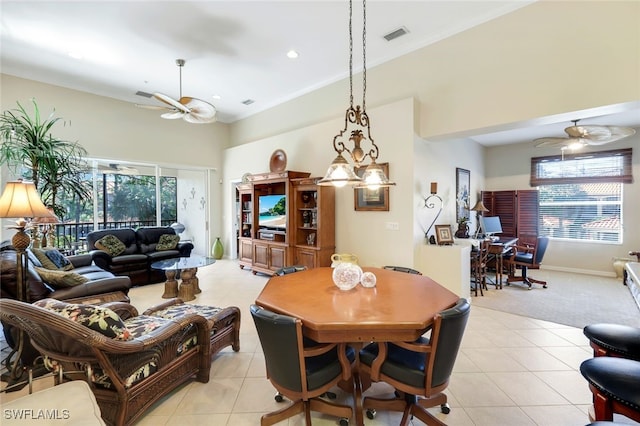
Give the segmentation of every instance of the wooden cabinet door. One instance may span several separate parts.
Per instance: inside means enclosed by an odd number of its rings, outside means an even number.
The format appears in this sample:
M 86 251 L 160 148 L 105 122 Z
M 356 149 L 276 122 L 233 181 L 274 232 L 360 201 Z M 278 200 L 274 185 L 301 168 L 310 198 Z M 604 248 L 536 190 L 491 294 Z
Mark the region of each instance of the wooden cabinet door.
M 252 263 L 252 242 L 250 238 L 249 239 L 241 238 L 239 241 L 239 260 L 245 262 Z
M 262 268 L 269 269 L 269 248 L 268 244 L 257 243 L 254 239 L 253 246 L 253 265 L 257 267 Z
M 285 266 L 287 266 L 287 250 L 286 246 L 276 246 L 274 245 L 269 247 L 269 268 L 272 270 L 276 270 Z
M 294 263 L 297 265 L 303 265 L 309 269 L 316 268 L 316 251 L 298 248 L 296 250 L 295 259 Z

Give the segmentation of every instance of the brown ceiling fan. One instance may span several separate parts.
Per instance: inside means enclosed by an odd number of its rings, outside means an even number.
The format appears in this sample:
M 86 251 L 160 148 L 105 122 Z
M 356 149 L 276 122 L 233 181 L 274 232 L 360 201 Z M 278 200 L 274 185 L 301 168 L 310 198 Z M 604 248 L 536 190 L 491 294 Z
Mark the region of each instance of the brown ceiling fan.
M 578 125 L 579 120 L 571 120 L 575 124 L 564 129 L 569 137 L 547 137 L 539 138 L 534 140 L 536 147 L 551 147 L 572 148 L 578 148 L 584 146 L 596 146 L 614 142 L 633 135 L 635 132 L 634 128 L 614 126 L 596 125 Z
M 179 68 L 180 72 L 180 97 L 178 101 L 171 97 L 161 93 L 156 92 L 150 96 L 165 104 L 161 106 L 152 105 L 136 104 L 136 106 L 142 108 L 167 111 L 160 115 L 166 119 L 177 119 L 181 118 L 190 123 L 210 123 L 216 121 L 216 108 L 211 104 L 203 100 L 191 97 L 182 97 L 182 68 L 185 64 L 185 59 L 176 59 L 176 64 Z

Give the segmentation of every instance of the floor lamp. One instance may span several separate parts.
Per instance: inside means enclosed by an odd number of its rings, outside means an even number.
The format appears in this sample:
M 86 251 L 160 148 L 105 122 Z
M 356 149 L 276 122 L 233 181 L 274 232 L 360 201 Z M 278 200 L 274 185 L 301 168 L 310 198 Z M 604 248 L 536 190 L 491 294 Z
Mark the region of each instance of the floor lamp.
M 477 239 L 480 233 L 481 228 L 479 218 L 482 213 L 490 211 L 488 210 L 481 199 L 477 201 L 477 203 L 469 210 L 474 211 L 475 211 L 477 216 L 476 217 L 477 227 L 476 232 L 474 238 Z
M 0 199 L 0 218 L 17 218 L 16 225 L 8 227 L 17 230 L 12 239 L 12 244 L 16 251 L 16 298 L 21 301 L 28 302 L 27 283 L 28 259 L 26 251 L 31 242 L 30 237 L 25 231 L 29 219 L 39 217 L 50 217 L 51 213 L 42 202 L 33 183 L 19 180 L 7 183 Z M 21 364 L 21 357 L 24 345 L 25 337 L 25 332 L 19 328 L 16 342 L 12 351 L 6 359 L 6 366 L 10 373 L 10 379 L 14 383 L 21 378 L 24 368 Z

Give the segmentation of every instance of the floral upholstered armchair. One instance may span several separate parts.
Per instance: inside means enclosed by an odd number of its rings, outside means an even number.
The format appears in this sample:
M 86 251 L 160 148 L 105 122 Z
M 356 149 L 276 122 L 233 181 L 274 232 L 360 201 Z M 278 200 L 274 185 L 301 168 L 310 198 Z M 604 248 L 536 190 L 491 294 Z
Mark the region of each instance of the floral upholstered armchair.
M 205 383 L 209 381 L 210 367 L 210 340 L 211 328 L 206 318 L 191 313 L 170 319 L 154 316 L 138 315 L 136 308 L 127 303 L 115 302 L 98 306 L 71 304 L 53 299 L 46 299 L 30 304 L 8 299 L 0 299 L 0 319 L 25 331 L 36 349 L 43 355 L 46 366 L 57 373 L 56 378 L 63 381 L 81 379 L 89 383 L 99 405 L 105 422 L 112 425 L 128 425 L 133 423 L 156 401 L 183 383 L 194 378 L 198 381 Z

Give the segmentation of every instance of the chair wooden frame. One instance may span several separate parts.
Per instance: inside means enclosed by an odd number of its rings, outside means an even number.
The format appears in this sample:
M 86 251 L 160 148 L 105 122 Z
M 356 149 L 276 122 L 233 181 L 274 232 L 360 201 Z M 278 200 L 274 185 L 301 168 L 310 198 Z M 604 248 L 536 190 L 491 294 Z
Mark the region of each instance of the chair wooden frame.
M 341 405 L 319 398 L 338 383 L 349 380 L 351 376 L 351 363 L 348 358 L 342 344 L 325 344 L 317 343 L 313 346 L 307 346 L 303 345 L 302 323 L 300 319 L 280 315 L 284 318 L 290 318 L 295 321 L 299 370 L 301 387 L 301 391 L 297 391 L 284 386 L 275 379 L 269 370 L 269 363 L 267 359 L 267 377 L 279 394 L 292 400 L 292 404 L 270 413 L 264 414 L 261 418 L 261 426 L 269 426 L 283 421 L 299 413 L 304 413 L 306 425 L 311 425 L 311 411 L 319 412 L 340 418 L 341 425 L 346 424 L 353 414 L 352 406 Z M 319 387 L 309 390 L 306 367 L 307 359 L 325 354 L 334 349 L 338 348 L 338 359 L 341 366 L 342 372 L 333 379 Z M 255 320 L 257 311 L 271 312 L 256 305 L 251 305 L 251 312 Z M 264 354 L 266 359 L 269 354 Z
M 534 245 L 515 245 L 511 247 L 513 249 L 509 258 L 505 259 L 505 265 L 509 271 L 507 279 L 507 286 L 514 282 L 522 282 L 527 285 L 530 290 L 533 283 L 539 284 L 543 286 L 543 288 L 547 288 L 547 282 L 529 277 L 527 273 L 528 269 L 539 269 L 548 243 L 548 237 L 538 237 Z M 519 261 L 516 256 L 523 254 L 532 254 L 532 261 L 530 262 Z M 521 267 L 522 272 L 520 277 L 515 275 L 517 267 Z M 546 240 L 542 249 L 541 248 L 541 240 Z
M 84 380 L 88 382 L 101 410 L 102 416 L 108 425 L 132 425 L 154 403 L 183 383 L 195 378 L 199 382 L 208 383 L 210 373 L 210 338 L 211 330 L 206 318 L 194 314 L 171 320 L 146 335 L 126 341 L 115 340 L 52 311 L 30 304 L 8 299 L 0 299 L 0 319 L 25 331 L 29 336 L 33 345 L 41 354 L 57 364 L 64 372 L 81 371 L 86 373 L 64 373 L 62 380 Z M 126 303 L 112 302 L 101 306 L 110 308 L 124 320 L 138 316 L 136 308 Z M 155 362 L 155 372 L 130 385 L 125 381 L 134 371 L 151 362 Z M 108 388 L 96 386 L 90 378 L 97 367 L 107 377 L 112 386 Z M 178 348 L 195 334 L 197 338 L 197 344 L 177 355 Z
M 478 294 L 478 289 L 480 289 L 481 296 L 483 296 L 483 289 L 487 291 L 487 266 L 489 254 L 490 242 L 488 241 L 482 241 L 477 250 L 471 252 L 470 266 L 471 268 L 471 277 L 473 278 L 475 285 L 474 291 L 476 297 Z
M 448 414 L 450 409 L 447 403 L 447 395 L 442 391 L 448 386 L 449 378 L 437 386 L 432 386 L 437 356 L 436 356 L 442 337 L 447 338 L 446 333 L 441 334 L 443 322 L 443 312 L 435 316 L 430 338 L 428 343 L 417 342 L 392 342 L 397 346 L 406 350 L 425 354 L 427 358 L 424 368 L 425 383 L 419 387 L 397 380 L 385 373 L 383 367 L 388 354 L 388 343 L 378 343 L 378 355 L 370 366 L 365 363 L 360 362 L 360 371 L 370 377 L 373 382 L 384 381 L 395 388 L 397 397 L 393 399 L 385 399 L 370 397 L 366 397 L 363 402 L 363 407 L 367 412 L 369 419 L 374 417 L 368 414 L 378 409 L 389 411 L 404 412 L 400 425 L 405 426 L 409 425 L 412 417 L 415 416 L 427 425 L 433 425 L 446 426 L 446 424 L 430 414 L 426 409 L 439 405 L 443 413 Z M 466 300 L 461 299 L 455 307 L 451 308 L 464 318 L 463 331 L 469 314 L 470 306 Z M 451 364 L 451 369 L 455 360 L 454 354 Z

